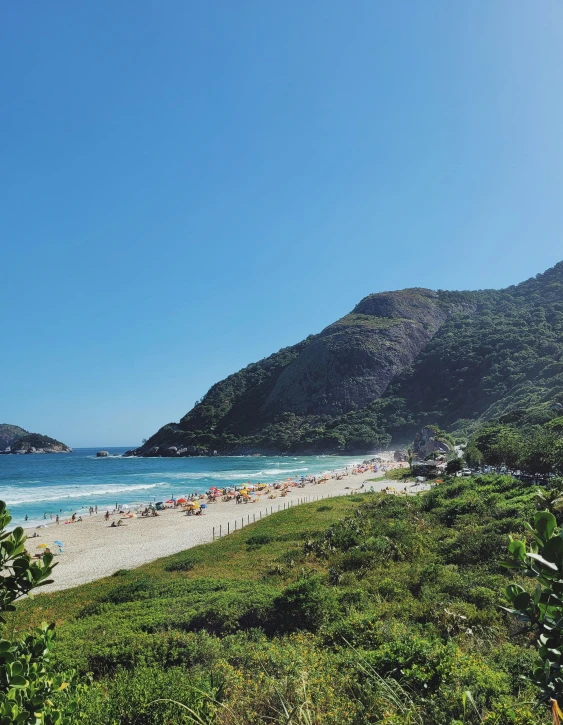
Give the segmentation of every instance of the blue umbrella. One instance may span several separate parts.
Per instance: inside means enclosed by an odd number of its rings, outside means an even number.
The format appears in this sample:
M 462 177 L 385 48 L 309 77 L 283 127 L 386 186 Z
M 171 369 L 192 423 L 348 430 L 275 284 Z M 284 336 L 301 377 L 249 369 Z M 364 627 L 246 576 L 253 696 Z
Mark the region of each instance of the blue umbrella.
M 64 546 L 63 542 L 56 540 L 54 542 L 57 546 L 62 547 Z

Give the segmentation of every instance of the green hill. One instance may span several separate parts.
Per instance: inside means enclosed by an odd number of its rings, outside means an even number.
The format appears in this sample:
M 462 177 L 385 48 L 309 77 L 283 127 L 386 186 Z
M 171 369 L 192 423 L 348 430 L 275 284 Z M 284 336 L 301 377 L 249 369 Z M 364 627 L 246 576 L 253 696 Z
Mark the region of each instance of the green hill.
M 192 455 L 216 451 L 220 453 L 366 453 L 390 444 L 408 442 L 419 427 L 431 421 L 454 433 L 468 434 L 481 422 L 525 408 L 534 410 L 545 419 L 552 402 L 563 402 L 563 262 L 544 273 L 508 289 L 470 292 L 454 292 L 413 289 L 369 295 L 351 312 L 316 335 L 250 365 L 213 386 L 200 402 L 178 422 L 165 425 L 137 451 L 136 455 Z
M 63 443 L 47 436 L 35 433 L 30 433 L 21 427 L 9 424 L 0 424 L 0 453 L 5 452 L 7 448 L 12 453 L 42 453 L 69 452 L 72 450 Z

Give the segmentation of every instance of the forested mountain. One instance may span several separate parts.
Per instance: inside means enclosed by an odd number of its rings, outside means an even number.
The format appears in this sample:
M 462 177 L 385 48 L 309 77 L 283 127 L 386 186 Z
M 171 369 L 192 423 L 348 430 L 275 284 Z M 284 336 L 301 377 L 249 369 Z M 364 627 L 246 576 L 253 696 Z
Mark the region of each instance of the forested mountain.
M 365 453 L 390 444 L 408 442 L 418 427 L 431 422 L 463 436 L 484 421 L 524 409 L 541 422 L 547 419 L 551 405 L 563 401 L 563 262 L 544 273 L 507 289 L 470 292 L 433 291 L 419 288 L 369 295 L 350 313 L 316 335 L 250 365 L 213 386 L 203 399 L 176 424 L 165 425 L 137 451 L 136 455 L 191 455 L 211 452 L 228 453 L 270 452 Z
M 18 426 L 10 424 L 0 424 L 0 453 L 50 453 L 69 452 L 72 450 L 63 443 L 47 436 L 35 433 L 30 433 L 24 429 Z

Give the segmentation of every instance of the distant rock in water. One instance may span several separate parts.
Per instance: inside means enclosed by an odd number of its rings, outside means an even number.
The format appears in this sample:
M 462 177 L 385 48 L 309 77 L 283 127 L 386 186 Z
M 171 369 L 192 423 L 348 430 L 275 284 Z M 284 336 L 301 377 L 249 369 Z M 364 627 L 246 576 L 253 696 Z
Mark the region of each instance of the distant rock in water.
M 171 457 L 220 454 L 308 455 L 325 454 L 370 455 L 383 450 L 409 448 L 417 432 L 431 421 L 464 439 L 481 422 L 533 408 L 534 421 L 540 423 L 563 410 L 563 262 L 520 284 L 499 290 L 451 291 L 416 288 L 368 295 L 349 313 L 320 332 L 248 366 L 212 386 L 205 396 L 177 423 L 166 424 L 130 455 Z M 433 444 L 430 438 L 420 443 L 421 450 Z
M 72 449 L 63 443 L 47 436 L 35 433 L 30 433 L 21 427 L 9 424 L 0 424 L 0 454 L 31 454 L 54 453 L 65 453 L 72 452 Z
M 96 454 L 97 457 L 107 457 L 109 456 L 109 452 L 107 451 L 101 450 L 103 451 L 98 451 Z

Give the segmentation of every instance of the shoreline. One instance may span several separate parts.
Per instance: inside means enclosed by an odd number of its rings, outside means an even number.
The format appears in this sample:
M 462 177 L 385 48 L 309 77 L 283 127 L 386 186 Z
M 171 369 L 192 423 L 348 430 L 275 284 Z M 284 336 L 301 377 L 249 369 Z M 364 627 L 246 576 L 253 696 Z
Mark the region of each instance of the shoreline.
M 335 477 L 323 483 L 307 483 L 304 488 L 291 487 L 283 498 L 280 491 L 269 490 L 255 502 L 238 504 L 233 501 L 216 501 L 208 505 L 203 516 L 187 516 L 181 509 L 172 508 L 159 511 L 157 517 L 139 517 L 124 519 L 116 512 L 110 515 L 110 521 L 105 521 L 104 512 L 85 517 L 83 521 L 72 524 L 48 525 L 38 531 L 36 527 L 25 530 L 27 535 L 26 547 L 31 556 L 42 551 L 36 547 L 47 545 L 54 552 L 58 551 L 55 540 L 63 541 L 62 554 L 55 556 L 56 567 L 53 573 L 54 582 L 37 590 L 38 594 L 70 588 L 114 574 L 116 570 L 133 568 L 213 540 L 213 528 L 217 539 L 220 531 L 225 536 L 228 527 L 233 530 L 236 521 L 239 528 L 272 513 L 276 513 L 289 505 L 296 505 L 324 498 L 352 494 L 363 485 L 363 493 L 371 489 L 380 491 L 389 486 L 399 492 L 412 485 L 386 479 L 384 471 L 375 472 L 371 470 L 361 473 L 350 473 L 339 480 Z M 112 527 L 110 522 L 116 522 L 121 518 L 125 525 Z M 372 478 L 370 486 L 364 485 Z M 32 531 L 38 536 L 28 536 Z
M 12 516 L 10 530 L 18 526 L 27 529 L 52 526 L 58 513 L 62 521 L 74 514 L 88 516 L 90 506 L 97 505 L 100 511 L 112 510 L 117 503 L 135 507 L 177 496 L 204 492 L 212 485 L 237 486 L 250 479 L 272 484 L 283 476 L 302 475 L 306 476 L 330 474 L 360 465 L 364 459 L 334 456 L 300 460 L 278 457 L 281 465 L 276 466 L 275 459 L 268 458 L 264 468 L 260 458 L 237 457 L 209 459 L 209 469 L 206 461 L 190 465 L 189 459 L 148 459 L 123 457 L 121 449 L 106 458 L 95 456 L 95 449 L 82 449 L 74 452 L 79 456 L 68 468 L 57 465 L 40 471 L 33 467 L 24 474 L 23 490 L 17 484 L 18 468 L 0 472 L 1 483 L 5 482 L 6 490 L 1 498 L 5 500 Z M 392 463 L 393 452 L 385 452 L 380 455 L 388 464 Z M 41 479 L 46 474 L 50 475 L 49 485 L 44 487 Z M 71 474 L 75 470 L 77 481 Z M 13 481 L 8 471 L 13 471 Z

